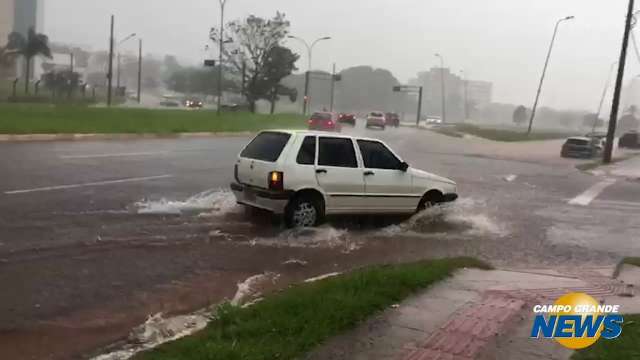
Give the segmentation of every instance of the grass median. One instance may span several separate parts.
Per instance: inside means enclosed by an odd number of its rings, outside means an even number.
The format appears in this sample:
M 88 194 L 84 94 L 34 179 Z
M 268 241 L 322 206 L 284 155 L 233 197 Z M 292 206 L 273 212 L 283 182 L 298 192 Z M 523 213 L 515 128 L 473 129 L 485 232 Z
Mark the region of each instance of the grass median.
M 455 137 L 461 137 L 465 134 L 496 141 L 507 142 L 533 141 L 538 140 L 544 140 L 563 139 L 570 136 L 575 136 L 575 133 L 546 131 L 535 131 L 530 134 L 526 134 L 526 129 L 504 129 L 484 127 L 468 124 L 457 124 L 456 126 L 450 127 L 435 128 L 434 131 L 444 135 Z
M 203 110 L 176 110 L 109 108 L 98 108 L 78 106 L 62 106 L 27 104 L 1 104 L 0 109 L 0 134 L 66 134 L 79 133 L 114 134 L 118 133 L 127 134 L 132 133 L 167 134 L 197 132 L 227 132 L 254 131 L 271 128 L 301 128 L 307 125 L 301 115 L 287 114 L 266 115 L 241 112 L 226 112 L 218 116 L 215 111 Z
M 222 359 L 226 360 L 295 359 L 306 353 L 331 337 L 353 328 L 369 317 L 406 298 L 410 295 L 450 276 L 455 270 L 467 267 L 490 269 L 489 265 L 471 258 L 452 258 L 397 265 L 374 266 L 317 282 L 297 285 L 270 296 L 255 305 L 245 308 L 221 305 L 215 318 L 202 332 L 161 346 L 155 349 L 138 355 L 135 359 L 144 360 Z
M 623 315 L 624 318 L 623 329 L 620 337 L 612 340 L 608 340 L 602 339 L 596 342 L 593 346 L 576 352 L 571 358 L 573 360 L 593 360 L 606 359 L 615 360 L 640 359 L 640 315 L 637 314 L 633 315 Z

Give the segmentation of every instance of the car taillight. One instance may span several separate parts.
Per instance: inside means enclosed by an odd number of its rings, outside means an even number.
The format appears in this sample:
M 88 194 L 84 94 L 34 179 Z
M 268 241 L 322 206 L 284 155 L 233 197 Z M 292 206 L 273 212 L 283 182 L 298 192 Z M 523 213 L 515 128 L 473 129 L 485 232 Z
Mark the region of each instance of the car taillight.
M 309 121 L 308 119 L 308 124 L 313 124 L 314 122 L 313 118 L 312 120 L 311 118 Z
M 270 190 L 282 191 L 284 188 L 283 172 L 279 172 L 273 171 L 275 172 L 270 172 L 268 177 L 269 187 Z
M 333 126 L 333 121 L 329 121 L 327 122 L 328 126 Z

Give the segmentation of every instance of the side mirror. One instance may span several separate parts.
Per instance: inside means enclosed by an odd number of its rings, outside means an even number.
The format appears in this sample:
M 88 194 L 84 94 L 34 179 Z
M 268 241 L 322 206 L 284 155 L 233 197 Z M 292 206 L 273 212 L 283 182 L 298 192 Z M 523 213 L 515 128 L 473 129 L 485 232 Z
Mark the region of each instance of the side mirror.
M 400 170 L 404 172 L 406 172 L 408 170 L 409 166 L 409 164 L 405 162 L 402 162 L 399 167 L 399 171 Z

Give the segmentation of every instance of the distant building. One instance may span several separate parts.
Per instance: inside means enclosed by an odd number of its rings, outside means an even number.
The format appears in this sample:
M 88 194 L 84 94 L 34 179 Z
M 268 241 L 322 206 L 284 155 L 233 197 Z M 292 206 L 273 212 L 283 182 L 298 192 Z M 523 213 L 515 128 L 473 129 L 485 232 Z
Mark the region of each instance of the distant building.
M 474 105 L 478 106 L 486 105 L 492 102 L 492 95 L 493 85 L 491 82 L 483 81 L 479 81 L 469 80 L 467 83 L 467 95 L 469 103 L 476 104 Z
M 442 112 L 442 81 L 444 77 L 444 83 L 446 98 L 446 113 L 448 122 L 453 122 L 462 121 L 466 117 L 465 112 L 465 96 L 469 107 L 470 116 L 473 113 L 473 109 L 492 102 L 492 83 L 485 81 L 465 80 L 462 77 L 451 72 L 449 68 L 434 67 L 428 71 L 419 73 L 416 79 L 409 82 L 413 85 L 424 86 L 423 101 L 423 113 L 427 115 L 440 115 Z
M 29 29 L 33 27 L 38 33 L 44 31 L 44 0 L 0 0 L 0 46 L 5 46 L 7 42 L 9 34 L 13 32 L 18 32 L 26 36 Z M 41 72 L 41 60 L 37 58 L 34 65 L 33 64 L 37 77 Z M 18 73 L 21 73 L 22 63 L 18 60 Z
M 7 44 L 8 35 L 13 31 L 14 27 L 15 9 L 14 10 L 15 0 L 0 0 L 0 46 L 5 46 L 6 42 Z

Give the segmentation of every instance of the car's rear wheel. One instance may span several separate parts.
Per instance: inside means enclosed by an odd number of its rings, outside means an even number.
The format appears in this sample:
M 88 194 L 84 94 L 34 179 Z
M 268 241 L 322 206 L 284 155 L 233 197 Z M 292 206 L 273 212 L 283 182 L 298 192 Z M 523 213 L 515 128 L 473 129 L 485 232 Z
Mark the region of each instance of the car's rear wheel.
M 293 199 L 287 207 L 285 211 L 285 225 L 290 228 L 313 227 L 319 224 L 322 217 L 322 209 L 320 203 L 312 197 L 303 195 Z

